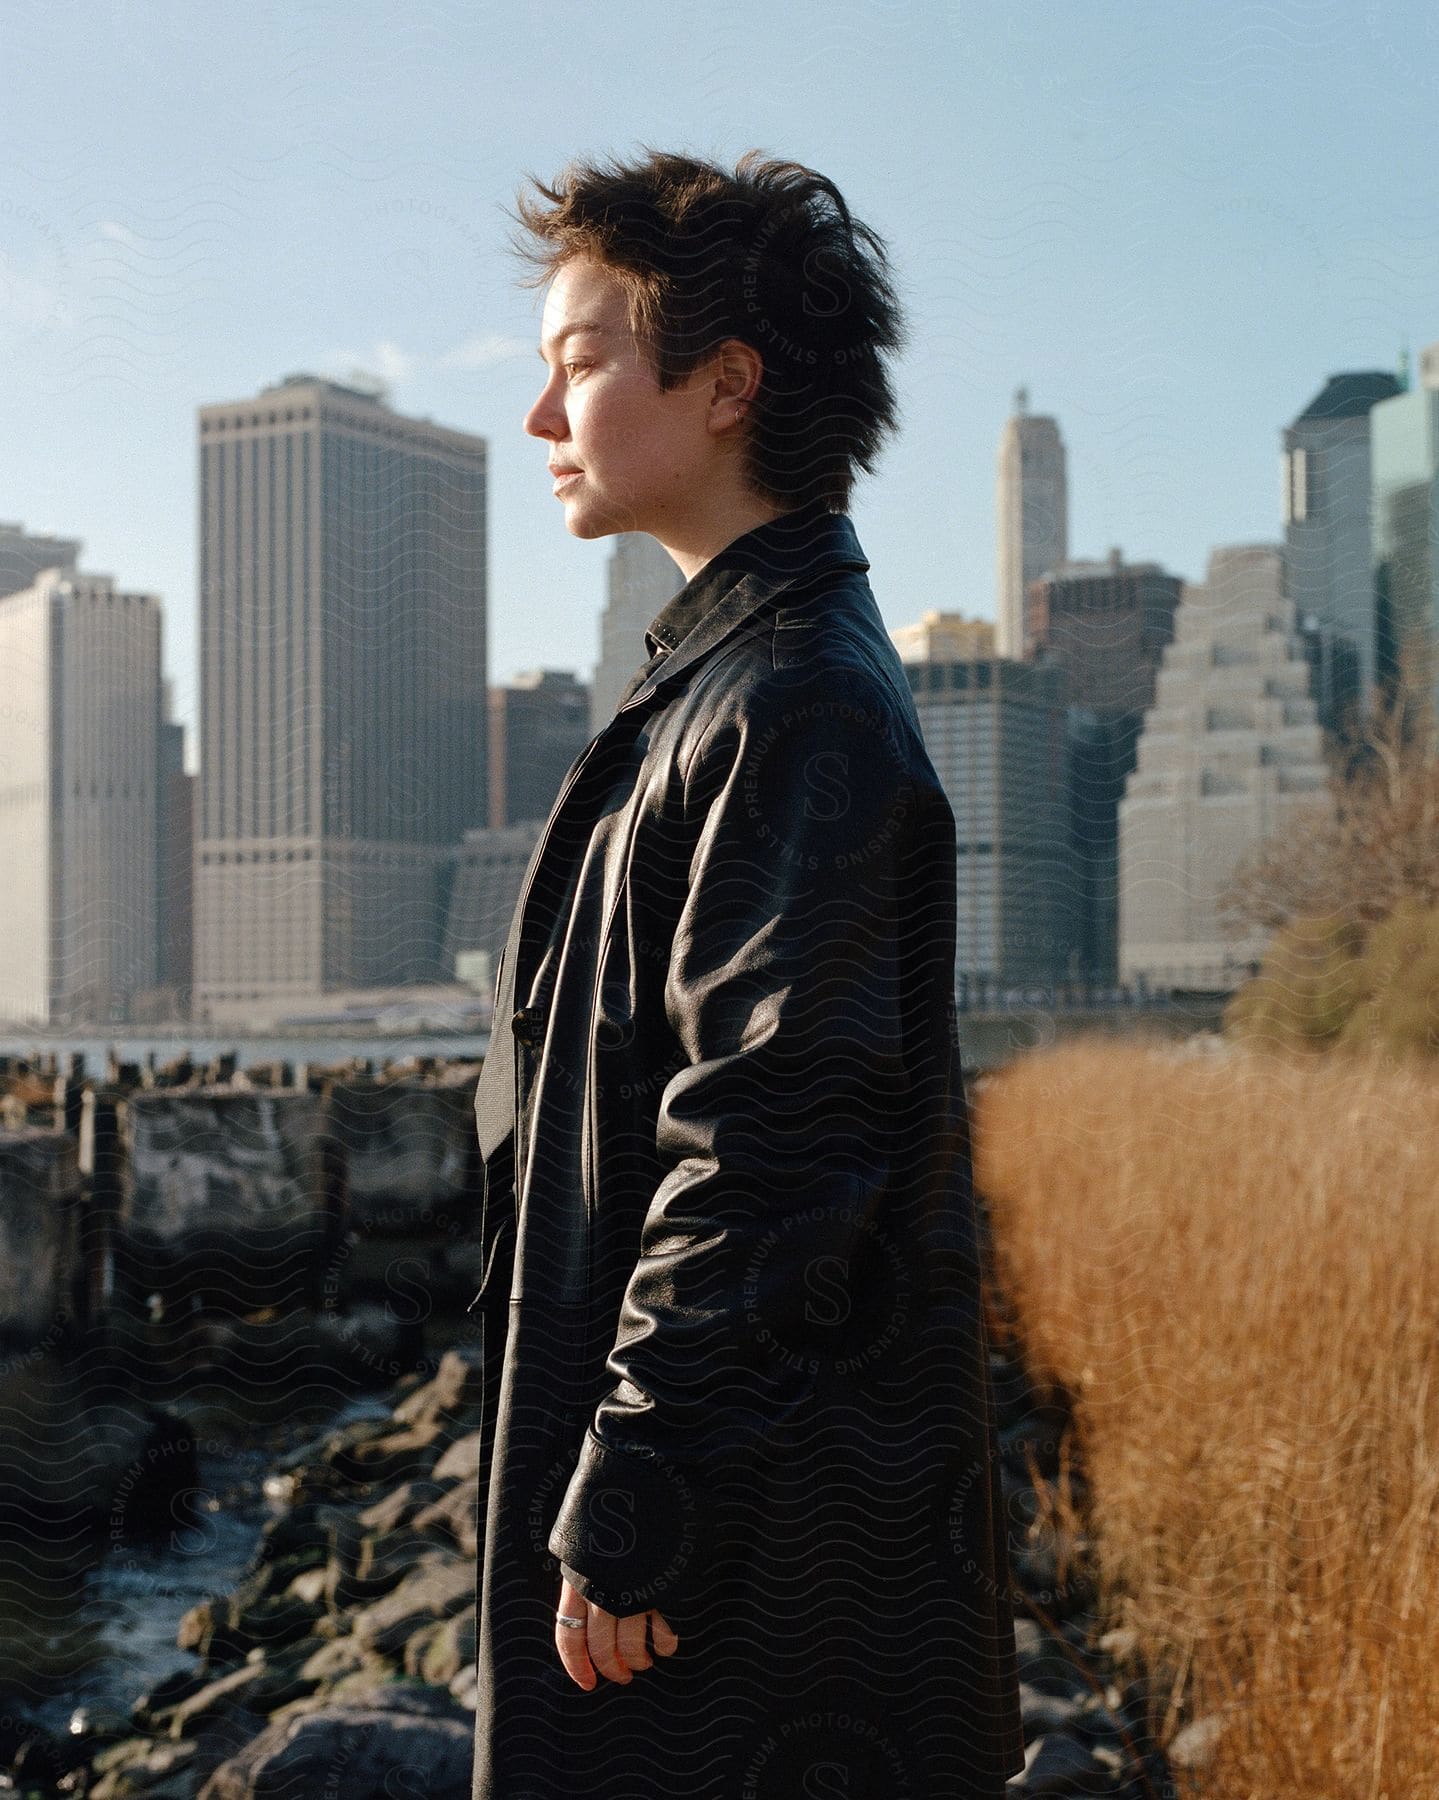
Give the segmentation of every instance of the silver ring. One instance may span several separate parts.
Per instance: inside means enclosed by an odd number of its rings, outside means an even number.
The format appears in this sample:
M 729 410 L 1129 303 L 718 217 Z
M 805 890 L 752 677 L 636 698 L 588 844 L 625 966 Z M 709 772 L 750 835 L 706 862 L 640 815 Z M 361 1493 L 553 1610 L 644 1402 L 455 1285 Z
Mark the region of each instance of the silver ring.
M 557 1624 L 569 1628 L 583 1628 L 587 1623 L 587 1616 L 575 1617 L 557 1613 Z

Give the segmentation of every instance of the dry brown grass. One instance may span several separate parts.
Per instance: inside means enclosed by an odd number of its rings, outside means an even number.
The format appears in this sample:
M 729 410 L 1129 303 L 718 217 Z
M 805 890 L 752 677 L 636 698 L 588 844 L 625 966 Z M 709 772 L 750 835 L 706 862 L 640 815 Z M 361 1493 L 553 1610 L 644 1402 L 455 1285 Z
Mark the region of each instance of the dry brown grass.
M 1234 1054 L 1222 1059 L 1095 1040 L 1034 1054 L 1011 1065 L 975 1097 L 975 1172 L 993 1210 L 996 1264 L 1036 1369 L 1070 1388 L 1095 1509 L 1091 1521 L 1114 1623 L 1135 1628 L 1147 1667 L 1166 1670 L 1190 1717 L 1223 1714 L 1221 1745 L 1194 1791 L 1214 1800 L 1419 1800 L 1439 1793 L 1439 1074 L 1421 1065 Z

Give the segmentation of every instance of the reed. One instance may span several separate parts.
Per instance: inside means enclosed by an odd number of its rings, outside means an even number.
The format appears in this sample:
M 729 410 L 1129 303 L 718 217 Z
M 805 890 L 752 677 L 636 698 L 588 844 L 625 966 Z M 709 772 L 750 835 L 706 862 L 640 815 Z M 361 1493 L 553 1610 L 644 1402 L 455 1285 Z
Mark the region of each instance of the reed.
M 1131 1629 L 1147 1669 L 1162 1672 L 1156 1719 L 1162 1743 L 1180 1718 L 1221 1717 L 1217 1747 L 1191 1791 L 1218 1800 L 1289 1796 L 1406 1800 L 1439 1790 L 1439 1694 L 1434 1643 L 1439 1593 L 1439 1074 L 1420 1060 L 1186 1054 L 1154 1045 L 1085 1040 L 1022 1058 L 985 1084 L 974 1100 L 975 1169 L 993 1216 L 995 1266 L 1037 1375 L 1063 1384 L 1075 1399 L 1076 1440 L 1093 1489 L 1091 1519 L 1108 1622 Z

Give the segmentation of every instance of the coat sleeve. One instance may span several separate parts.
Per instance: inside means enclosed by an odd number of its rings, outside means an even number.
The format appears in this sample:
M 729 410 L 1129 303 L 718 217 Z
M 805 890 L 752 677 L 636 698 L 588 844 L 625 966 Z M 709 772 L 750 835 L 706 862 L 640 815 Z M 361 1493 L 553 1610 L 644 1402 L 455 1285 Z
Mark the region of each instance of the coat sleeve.
M 615 1383 L 596 1409 L 548 1542 L 565 1575 L 586 1598 L 621 1616 L 655 1607 L 678 1625 L 703 1566 L 714 1483 L 781 1455 L 785 1421 L 855 1341 L 860 1290 L 872 1282 L 897 1143 L 906 1130 L 901 922 L 905 915 L 904 856 L 916 827 L 915 761 L 882 676 L 843 669 L 800 680 L 776 670 L 707 730 L 685 774 L 685 820 L 675 871 L 682 892 L 665 981 L 665 1015 L 680 1053 L 658 1105 L 656 1140 L 663 1175 L 648 1206 L 607 1369 Z

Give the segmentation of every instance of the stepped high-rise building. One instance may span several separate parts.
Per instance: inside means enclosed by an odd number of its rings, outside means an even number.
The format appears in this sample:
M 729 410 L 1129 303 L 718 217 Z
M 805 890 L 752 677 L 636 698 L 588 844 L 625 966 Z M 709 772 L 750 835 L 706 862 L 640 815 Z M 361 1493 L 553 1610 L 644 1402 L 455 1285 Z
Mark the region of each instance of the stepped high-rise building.
M 393 412 L 375 393 L 297 374 L 251 399 L 200 410 L 201 793 L 197 828 L 195 982 L 197 1008 L 217 1020 L 236 1020 L 326 992 L 434 979 L 442 958 L 445 872 L 464 833 L 488 818 L 487 739 L 486 443 L 480 438 Z
M 1283 554 L 1277 545 L 1219 547 L 1211 553 L 1205 583 L 1186 584 L 1138 746 L 1137 763 L 1119 807 L 1120 969 L 1123 979 L 1206 987 L 1232 986 L 1264 952 L 1265 933 L 1233 938 L 1224 929 L 1217 901 L 1241 857 L 1288 823 L 1299 809 L 1325 803 L 1328 789 L 1322 734 L 1310 688 L 1308 659 L 1292 601 L 1285 595 Z
M 670 598 L 686 583 L 678 567 L 665 549 L 648 533 L 635 532 L 618 534 L 608 565 L 608 594 L 600 625 L 600 651 L 591 688 L 591 733 L 598 732 L 611 718 L 620 695 L 649 655 L 644 636 L 647 626 Z
M 510 685 L 493 687 L 490 694 L 490 827 L 501 828 L 526 820 L 546 820 L 569 768 L 591 737 L 589 689 L 569 671 L 545 670 L 520 673 Z
M 1439 709 L 1439 526 L 1439 345 L 1437 341 L 1421 353 L 1420 386 L 1377 403 L 1370 414 L 1372 468 L 1373 563 L 1377 612 L 1378 676 L 1382 686 L 1392 686 L 1407 663 L 1414 684 L 1428 691 Z
M 997 536 L 997 648 L 1000 655 L 1017 658 L 1030 654 L 1025 635 L 1026 596 L 1032 582 L 1067 560 L 1068 520 L 1066 451 L 1055 418 L 1028 413 L 1028 391 L 1021 387 L 1015 394 L 1015 411 L 1003 428 L 998 454 L 996 502 Z
M 127 1019 L 133 999 L 156 981 L 157 789 L 161 711 L 161 611 L 154 595 L 119 591 L 109 575 L 80 573 L 69 540 L 47 540 L 38 555 L 59 545 L 69 564 L 35 572 L 28 584 L 0 599 L 0 669 L 4 670 L 5 704 L 0 707 L 0 761 L 5 790 L 0 816 L 0 862 L 6 878 L 5 930 L 0 935 L 0 1017 L 29 1024 L 64 1027 L 106 1024 Z M 19 527 L 7 527 L 15 572 L 34 560 L 17 542 Z
M 1360 716 L 1371 709 L 1377 662 L 1377 616 L 1372 548 L 1370 415 L 1374 406 L 1402 391 L 1398 378 L 1384 370 L 1336 373 L 1283 434 L 1282 485 L 1287 590 L 1310 655 L 1313 688 L 1323 728 L 1337 734 L 1352 706 Z

